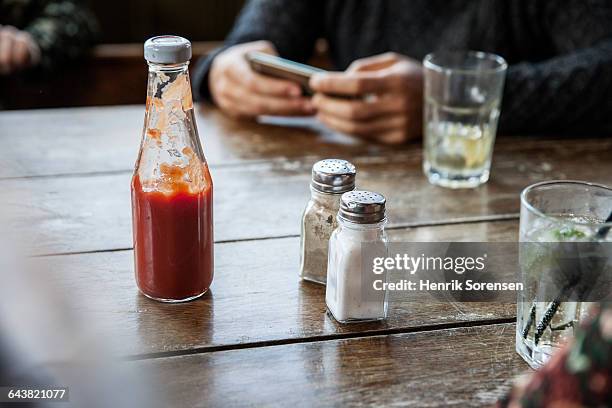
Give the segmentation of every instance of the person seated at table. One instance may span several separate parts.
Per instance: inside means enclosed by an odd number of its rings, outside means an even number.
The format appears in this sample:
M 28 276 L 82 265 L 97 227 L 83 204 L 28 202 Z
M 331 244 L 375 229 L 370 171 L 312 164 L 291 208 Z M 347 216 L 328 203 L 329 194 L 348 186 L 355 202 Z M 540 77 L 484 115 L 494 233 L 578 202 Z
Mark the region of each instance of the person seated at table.
M 97 28 L 96 20 L 86 7 L 77 0 L 0 0 L 0 75 L 6 75 L 13 74 L 28 68 L 39 67 L 47 70 L 55 68 L 82 55 L 90 46 L 93 42 Z
M 288 0 L 252 0 L 247 3 L 223 47 L 197 64 L 193 86 L 200 98 L 211 100 L 224 111 L 236 117 L 252 118 L 258 115 L 309 115 L 315 113 L 321 121 L 336 130 L 388 143 L 399 143 L 421 137 L 423 72 L 420 60 L 429 52 L 447 49 L 474 49 L 501 54 L 509 64 L 500 120 L 500 133 L 539 133 L 569 131 L 607 132 L 612 127 L 612 0 L 567 1 L 543 0 L 367 0 L 292 1 Z M 313 98 L 302 97 L 299 86 L 288 81 L 266 77 L 251 71 L 244 57 L 248 51 L 266 52 L 301 62 L 309 61 L 317 38 L 327 39 L 332 64 L 343 72 L 318 74 L 311 79 L 311 86 L 316 92 Z M 340 98 L 329 96 L 338 94 L 356 96 L 375 94 L 377 98 Z

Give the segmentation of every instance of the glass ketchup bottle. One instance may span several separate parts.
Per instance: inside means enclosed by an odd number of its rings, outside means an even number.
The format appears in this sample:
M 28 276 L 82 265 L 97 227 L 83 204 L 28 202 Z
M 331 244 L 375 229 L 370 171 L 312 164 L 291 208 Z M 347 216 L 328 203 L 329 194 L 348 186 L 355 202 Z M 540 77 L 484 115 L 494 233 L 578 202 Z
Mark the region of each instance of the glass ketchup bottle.
M 187 39 L 175 36 L 158 36 L 146 41 L 143 49 L 149 66 L 145 120 L 141 145 L 131 184 L 132 198 L 133 233 L 136 283 L 140 291 L 147 297 L 164 302 L 178 302 L 192 300 L 204 294 L 210 287 L 213 277 L 213 188 L 212 181 L 199 139 L 194 114 L 188 66 L 191 55 L 191 44 Z

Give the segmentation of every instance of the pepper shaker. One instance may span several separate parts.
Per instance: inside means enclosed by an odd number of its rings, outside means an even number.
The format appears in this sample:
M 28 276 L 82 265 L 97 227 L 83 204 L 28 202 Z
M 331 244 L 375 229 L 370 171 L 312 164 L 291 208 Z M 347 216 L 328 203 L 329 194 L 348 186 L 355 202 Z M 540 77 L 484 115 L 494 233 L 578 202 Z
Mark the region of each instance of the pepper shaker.
M 301 242 L 301 262 L 300 277 L 305 280 L 325 285 L 327 273 L 328 245 L 330 236 L 337 226 L 336 216 L 340 206 L 341 194 L 354 190 L 356 173 L 355 166 L 346 160 L 334 159 L 326 159 L 316 162 L 312 168 L 311 197 L 304 211 L 302 219 Z

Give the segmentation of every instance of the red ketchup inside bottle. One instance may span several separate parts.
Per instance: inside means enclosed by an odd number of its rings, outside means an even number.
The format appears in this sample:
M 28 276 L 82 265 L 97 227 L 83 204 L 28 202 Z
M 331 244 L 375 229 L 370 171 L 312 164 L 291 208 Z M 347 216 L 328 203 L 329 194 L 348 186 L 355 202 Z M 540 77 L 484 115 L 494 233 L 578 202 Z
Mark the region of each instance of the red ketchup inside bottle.
M 213 244 L 212 183 L 206 164 L 201 164 L 204 181 L 195 192 L 193 186 L 181 181 L 183 177 L 181 168 L 166 168 L 170 188 L 148 191 L 141 183 L 138 173 L 134 175 L 132 182 L 132 199 L 136 279 L 139 289 L 147 296 L 157 300 L 172 301 L 185 301 L 199 296 L 208 290 L 213 278 Z

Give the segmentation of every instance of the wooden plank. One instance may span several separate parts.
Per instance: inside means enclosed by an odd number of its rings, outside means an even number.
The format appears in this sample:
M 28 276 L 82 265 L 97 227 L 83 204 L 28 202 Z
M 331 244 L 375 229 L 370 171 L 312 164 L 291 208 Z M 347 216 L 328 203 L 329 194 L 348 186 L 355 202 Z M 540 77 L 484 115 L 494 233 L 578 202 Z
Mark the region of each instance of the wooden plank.
M 358 170 L 358 186 L 380 192 L 388 197 L 388 212 L 391 226 L 407 226 L 517 216 L 519 209 L 519 193 L 526 186 L 539 180 L 568 178 L 610 183 L 612 176 L 612 162 L 601 144 L 575 141 L 560 145 L 550 142 L 524 148 L 520 154 L 511 150 L 500 150 L 496 156 L 492 181 L 475 190 L 449 190 L 430 185 L 420 172 L 421 158 L 419 152 L 386 156 L 355 159 Z M 18 224 L 37 236 L 36 253 L 91 251 L 131 247 L 130 173 L 87 177 L 37 178 L 0 181 L 4 201 L 13 207 Z M 211 169 L 215 185 L 215 238 L 223 241 L 299 235 L 301 214 L 309 196 L 310 169 L 314 160 L 253 162 L 237 166 L 222 166 Z
M 100 107 L 4 112 L 0 113 L 0 138 L 4 146 L 0 159 L 0 178 L 75 173 L 126 171 L 132 169 L 138 153 L 144 117 L 144 106 L 125 106 L 121 107 Z M 212 166 L 231 164 L 248 160 L 266 160 L 301 157 L 311 155 L 319 157 L 364 155 L 384 152 L 388 153 L 397 149 L 362 142 L 306 125 L 297 127 L 284 127 L 230 119 L 215 109 L 201 105 L 197 110 L 197 121 L 200 135 L 207 158 Z M 417 146 L 405 146 L 403 150 L 417 151 Z M 294 123 L 294 121 L 283 120 L 279 123 Z M 142 101 L 145 96 L 143 88 Z
M 122 106 L 43 110 L 0 112 L 0 140 L 4 144 L 0 157 L 0 178 L 71 173 L 83 173 L 117 171 L 128 171 L 133 168 L 140 141 L 145 106 Z M 402 153 L 406 155 L 406 170 L 420 175 L 420 147 L 417 143 L 398 147 L 388 147 L 367 143 L 317 128 L 291 128 L 231 120 L 214 108 L 204 106 L 197 110 L 197 122 L 207 158 L 212 166 L 234 164 L 249 160 L 269 160 L 302 158 L 306 156 L 319 157 L 346 157 L 384 155 Z M 580 138 L 560 141 L 528 138 L 498 138 L 495 149 L 494 164 L 508 166 L 507 159 L 511 154 L 519 166 L 529 162 L 528 169 L 544 176 L 561 178 L 566 163 L 554 161 L 558 159 L 588 163 L 595 151 L 602 155 L 612 150 L 612 140 Z M 502 182 L 505 175 L 494 172 L 492 176 Z M 141 97 L 144 102 L 144 89 Z
M 259 406 L 402 406 L 415 407 L 438 406 L 479 407 L 492 404 L 508 390 L 513 377 L 529 369 L 514 350 L 514 324 L 500 324 L 492 326 L 465 328 L 386 336 L 371 337 L 218 352 L 152 360 L 134 363 L 158 380 L 157 390 L 176 406 L 207 407 L 240 405 Z
M 516 310 L 515 304 L 487 303 L 458 303 L 410 302 L 397 302 L 390 305 L 390 318 L 384 323 L 341 325 L 325 314 L 324 286 L 299 281 L 299 238 L 286 238 L 218 244 L 215 249 L 215 278 L 210 292 L 198 301 L 175 305 L 162 304 L 148 299 L 138 293 L 134 280 L 132 251 L 126 251 L 49 257 L 41 259 L 44 264 L 45 281 L 58 286 L 74 309 L 81 312 L 85 321 L 100 324 L 122 354 L 164 353 L 197 349 L 223 348 L 307 338 L 317 339 L 362 333 L 377 333 L 410 329 L 426 325 L 459 324 L 475 321 L 491 321 L 514 318 Z M 516 242 L 518 222 L 504 221 L 394 230 L 388 231 L 392 241 L 505 241 Z

